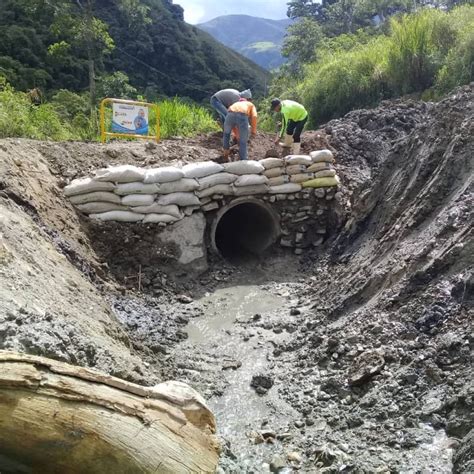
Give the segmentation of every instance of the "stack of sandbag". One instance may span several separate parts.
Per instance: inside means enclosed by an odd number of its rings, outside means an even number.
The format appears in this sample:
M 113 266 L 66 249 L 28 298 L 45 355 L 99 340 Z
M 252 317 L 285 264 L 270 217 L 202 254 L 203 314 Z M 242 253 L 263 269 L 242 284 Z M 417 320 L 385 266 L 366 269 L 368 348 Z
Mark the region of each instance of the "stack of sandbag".
M 260 194 L 266 194 L 268 191 L 268 178 L 262 174 L 265 169 L 263 165 L 260 162 L 251 160 L 244 160 L 240 161 L 232 162 L 223 165 L 226 173 L 238 176 L 232 183 L 233 195 L 238 196 L 242 196 Z
M 283 159 L 281 158 L 267 158 L 259 162 L 266 168 L 263 173 L 268 179 L 269 189 L 269 193 L 274 194 L 283 194 L 300 192 L 302 188 L 301 183 L 305 180 L 312 178 L 313 176 L 307 173 L 307 166 L 312 163 L 310 157 L 305 155 L 289 155 Z
M 332 153 L 330 150 L 324 149 L 325 150 L 314 151 L 310 153 L 311 163 L 306 170 L 314 175 L 312 179 L 303 182 L 302 185 L 305 188 L 323 188 L 336 186 L 340 184 L 340 180 L 333 165 L 335 161 Z

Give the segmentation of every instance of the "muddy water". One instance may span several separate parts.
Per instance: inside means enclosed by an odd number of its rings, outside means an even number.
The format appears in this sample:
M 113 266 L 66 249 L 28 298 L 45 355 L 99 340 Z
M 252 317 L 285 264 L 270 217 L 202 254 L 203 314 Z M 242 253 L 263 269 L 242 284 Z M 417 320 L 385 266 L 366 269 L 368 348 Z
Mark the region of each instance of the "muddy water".
M 277 337 L 273 332 L 260 329 L 258 334 L 245 342 L 238 327 L 240 322 L 249 321 L 257 314 L 259 319 L 266 320 L 276 311 L 280 310 L 288 304 L 285 299 L 257 285 L 238 285 L 216 290 L 199 301 L 205 311 L 204 315 L 191 321 L 185 329 L 189 337 L 188 342 L 193 343 L 198 351 L 201 344 L 218 346 L 220 353 L 230 354 L 241 366 L 234 370 L 223 371 L 222 376 L 226 378 L 226 387 L 222 396 L 210 398 L 209 404 L 216 417 L 220 435 L 229 442 L 240 471 L 245 473 L 247 469 L 259 472 L 268 472 L 268 463 L 278 447 L 265 444 L 254 445 L 250 433 L 262 428 L 271 429 L 274 425 L 283 423 L 295 415 L 291 407 L 282 401 L 278 396 L 275 387 L 264 396 L 258 395 L 250 385 L 253 374 L 266 374 L 268 366 L 267 353 L 272 347 L 269 341 Z

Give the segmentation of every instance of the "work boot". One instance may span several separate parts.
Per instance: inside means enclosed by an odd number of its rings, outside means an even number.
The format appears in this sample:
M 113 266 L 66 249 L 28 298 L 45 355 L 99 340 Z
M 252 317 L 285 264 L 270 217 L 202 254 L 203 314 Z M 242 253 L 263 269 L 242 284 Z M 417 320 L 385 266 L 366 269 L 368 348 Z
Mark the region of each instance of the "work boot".
M 282 144 L 281 142 L 280 145 L 286 148 L 290 148 L 292 146 L 293 142 L 293 136 L 288 134 L 285 134 L 284 140 Z
M 292 148 L 292 154 L 296 155 L 300 155 L 301 143 L 297 142 L 299 143 L 293 143 Z

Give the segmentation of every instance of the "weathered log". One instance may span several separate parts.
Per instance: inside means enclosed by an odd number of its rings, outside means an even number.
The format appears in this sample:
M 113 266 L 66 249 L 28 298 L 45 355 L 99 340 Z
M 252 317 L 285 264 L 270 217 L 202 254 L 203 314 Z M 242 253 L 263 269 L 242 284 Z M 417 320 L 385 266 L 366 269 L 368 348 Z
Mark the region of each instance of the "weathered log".
M 179 382 L 168 382 L 152 387 L 143 387 L 102 373 L 40 357 L 0 351 L 0 472 L 67 473 L 114 473 L 213 473 L 217 467 L 219 446 L 215 436 L 215 419 L 200 395 L 187 385 Z

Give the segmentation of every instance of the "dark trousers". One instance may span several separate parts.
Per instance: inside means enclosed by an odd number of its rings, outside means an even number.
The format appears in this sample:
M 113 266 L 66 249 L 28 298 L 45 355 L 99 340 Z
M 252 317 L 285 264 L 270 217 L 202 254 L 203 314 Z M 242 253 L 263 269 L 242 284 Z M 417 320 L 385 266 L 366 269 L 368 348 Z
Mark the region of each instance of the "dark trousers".
M 307 117 L 301 121 L 297 121 L 289 120 L 287 126 L 286 133 L 293 136 L 294 143 L 300 143 L 301 139 L 300 140 L 301 134 L 306 123 L 308 118 Z

